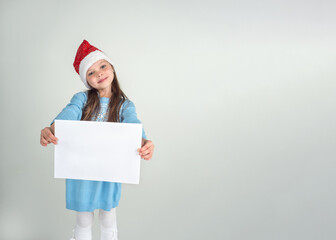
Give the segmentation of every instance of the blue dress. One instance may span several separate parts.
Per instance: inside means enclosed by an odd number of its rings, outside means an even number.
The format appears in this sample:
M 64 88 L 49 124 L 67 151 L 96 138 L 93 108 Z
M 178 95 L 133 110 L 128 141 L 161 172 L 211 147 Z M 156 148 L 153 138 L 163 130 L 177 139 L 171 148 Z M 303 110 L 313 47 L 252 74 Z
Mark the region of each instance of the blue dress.
M 84 180 L 72 179 L 66 179 L 66 209 L 82 212 L 90 212 L 96 209 L 102 209 L 106 211 L 109 211 L 119 205 L 121 194 L 121 183 L 101 181 Z M 69 103 L 56 117 L 51 124 L 57 119 L 66 120 L 80 120 L 82 115 L 82 110 L 84 107 L 87 100 L 87 92 L 79 92 L 74 95 Z M 130 100 L 126 100 L 123 104 L 120 110 L 120 122 L 127 123 L 141 123 L 137 116 L 134 105 Z M 96 121 L 107 121 L 107 118 L 109 98 L 102 97 L 100 98 L 101 110 Z M 142 137 L 147 139 L 143 128 L 142 130 Z

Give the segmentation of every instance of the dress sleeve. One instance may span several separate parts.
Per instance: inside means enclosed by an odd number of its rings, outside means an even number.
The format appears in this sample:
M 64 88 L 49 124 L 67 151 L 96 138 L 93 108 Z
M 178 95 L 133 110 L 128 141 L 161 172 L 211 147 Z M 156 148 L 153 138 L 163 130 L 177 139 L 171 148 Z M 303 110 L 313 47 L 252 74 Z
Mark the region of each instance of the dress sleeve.
M 135 106 L 132 101 L 128 100 L 127 100 L 123 103 L 122 107 L 121 118 L 121 122 L 124 123 L 141 123 L 141 122 L 137 117 Z M 142 128 L 142 138 L 147 139 L 147 137 L 145 133 L 144 128 Z
M 87 94 L 84 92 L 79 92 L 74 95 L 70 101 L 70 103 L 66 105 L 66 106 L 56 117 L 51 123 L 50 125 L 52 125 L 56 119 L 59 120 L 80 120 L 82 115 L 82 110 L 86 103 L 87 99 Z

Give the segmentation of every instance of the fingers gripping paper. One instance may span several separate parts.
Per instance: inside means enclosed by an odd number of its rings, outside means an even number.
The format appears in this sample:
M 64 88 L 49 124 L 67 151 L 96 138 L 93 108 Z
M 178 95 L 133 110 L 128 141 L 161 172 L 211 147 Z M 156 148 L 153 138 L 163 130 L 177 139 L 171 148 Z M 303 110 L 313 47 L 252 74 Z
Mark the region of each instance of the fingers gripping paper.
M 139 184 L 140 174 L 140 157 L 136 149 L 141 148 L 142 130 L 142 124 L 130 123 L 97 122 L 93 121 L 83 121 L 55 120 L 55 136 L 58 138 L 58 142 L 55 146 L 54 159 L 54 174 L 55 178 L 63 178 L 117 182 Z

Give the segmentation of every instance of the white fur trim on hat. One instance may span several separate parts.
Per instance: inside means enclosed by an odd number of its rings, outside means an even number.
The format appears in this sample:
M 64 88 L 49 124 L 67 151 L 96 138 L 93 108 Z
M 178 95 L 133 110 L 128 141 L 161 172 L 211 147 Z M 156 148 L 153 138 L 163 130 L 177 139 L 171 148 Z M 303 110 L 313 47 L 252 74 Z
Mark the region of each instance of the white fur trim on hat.
M 113 65 L 112 61 L 102 52 L 98 50 L 97 50 L 88 54 L 81 62 L 79 66 L 79 73 L 80 77 L 84 84 L 87 88 L 91 89 L 91 88 L 87 82 L 86 77 L 86 73 L 87 71 L 96 61 L 101 60 L 103 59 L 107 61 L 111 64 Z

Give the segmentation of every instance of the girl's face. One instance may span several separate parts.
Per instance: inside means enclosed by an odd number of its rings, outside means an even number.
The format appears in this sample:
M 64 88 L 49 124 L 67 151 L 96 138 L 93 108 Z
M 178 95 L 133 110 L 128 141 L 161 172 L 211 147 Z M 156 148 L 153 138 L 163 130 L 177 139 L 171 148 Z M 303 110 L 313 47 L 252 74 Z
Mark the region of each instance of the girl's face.
M 112 67 L 109 62 L 105 61 L 107 60 L 102 59 L 94 63 L 87 71 L 86 76 L 87 82 L 88 82 L 90 86 L 98 90 L 99 92 L 102 91 L 110 90 L 111 89 L 111 85 L 114 78 L 114 72 Z

